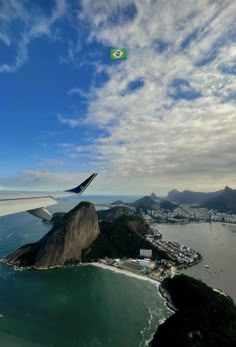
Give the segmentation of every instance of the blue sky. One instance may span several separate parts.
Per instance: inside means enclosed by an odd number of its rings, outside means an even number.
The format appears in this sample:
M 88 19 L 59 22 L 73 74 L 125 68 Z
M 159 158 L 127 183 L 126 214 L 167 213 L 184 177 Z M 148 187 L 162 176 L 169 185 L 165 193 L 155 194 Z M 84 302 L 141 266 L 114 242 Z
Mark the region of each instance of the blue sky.
M 236 65 L 236 1 L 201 0 L 197 1 L 184 0 L 180 2 L 176 0 L 142 1 L 119 0 L 115 1 L 69 0 L 34 1 L 30 0 L 0 0 L 0 187 L 6 189 L 56 189 L 73 185 L 92 172 L 98 172 L 99 176 L 90 188 L 90 193 L 144 194 L 154 191 L 162 195 L 172 188 L 200 190 L 204 191 L 217 189 L 227 185 L 236 187 L 235 169 L 236 131 L 236 81 L 235 77 Z M 118 61 L 109 60 L 110 48 L 127 48 L 127 59 Z

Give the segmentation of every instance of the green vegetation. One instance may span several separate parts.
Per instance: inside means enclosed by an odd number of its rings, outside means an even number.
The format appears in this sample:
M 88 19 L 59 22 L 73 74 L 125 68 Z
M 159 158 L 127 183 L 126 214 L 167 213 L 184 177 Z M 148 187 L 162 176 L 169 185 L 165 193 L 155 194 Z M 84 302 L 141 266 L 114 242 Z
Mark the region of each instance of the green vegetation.
M 115 258 L 130 257 L 135 258 L 139 256 L 140 249 L 152 249 L 155 258 L 162 258 L 169 259 L 166 253 L 159 250 L 148 241 L 139 233 L 140 221 L 139 217 L 136 217 L 137 221 L 135 224 L 135 217 L 132 217 L 132 226 L 129 225 L 131 219 L 124 216 L 117 221 L 112 223 L 108 222 L 100 222 L 100 233 L 97 238 L 92 244 L 90 248 L 83 252 L 82 257 L 82 262 L 96 260 L 107 257 L 110 258 Z
M 158 346 L 159 347 L 165 346 L 198 347 L 236 347 L 236 308 L 231 298 L 225 296 L 213 290 L 205 284 L 200 281 L 184 275 L 180 275 L 173 278 L 164 280 L 161 286 L 161 288 L 167 291 L 170 295 L 172 304 L 179 310 L 169 318 L 160 326 L 159 326 L 150 347 Z
M 136 214 L 128 207 L 124 206 L 116 206 L 107 210 L 103 210 L 97 211 L 97 213 L 99 220 L 110 222 L 111 222 L 124 215 Z

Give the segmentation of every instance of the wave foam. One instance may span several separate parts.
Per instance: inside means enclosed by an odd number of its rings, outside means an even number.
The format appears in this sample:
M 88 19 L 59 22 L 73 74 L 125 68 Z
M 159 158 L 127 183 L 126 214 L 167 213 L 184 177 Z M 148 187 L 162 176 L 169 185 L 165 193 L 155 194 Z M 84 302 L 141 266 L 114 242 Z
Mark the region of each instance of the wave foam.
M 88 266 L 90 266 L 88 265 L 95 266 L 112 271 L 118 273 L 128 276 L 143 280 L 148 281 L 156 285 L 157 287 L 158 288 L 160 284 L 160 282 L 159 282 L 148 277 L 147 277 L 130 272 L 122 269 L 116 268 L 115 267 L 104 264 L 93 262 L 94 263 L 82 264 Z

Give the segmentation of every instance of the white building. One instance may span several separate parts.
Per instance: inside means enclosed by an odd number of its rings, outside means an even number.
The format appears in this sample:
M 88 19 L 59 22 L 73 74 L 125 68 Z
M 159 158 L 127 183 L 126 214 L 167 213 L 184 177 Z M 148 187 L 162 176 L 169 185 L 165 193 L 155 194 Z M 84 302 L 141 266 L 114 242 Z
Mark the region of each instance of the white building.
M 142 256 L 148 258 L 152 257 L 152 250 L 150 249 L 140 249 L 140 256 Z

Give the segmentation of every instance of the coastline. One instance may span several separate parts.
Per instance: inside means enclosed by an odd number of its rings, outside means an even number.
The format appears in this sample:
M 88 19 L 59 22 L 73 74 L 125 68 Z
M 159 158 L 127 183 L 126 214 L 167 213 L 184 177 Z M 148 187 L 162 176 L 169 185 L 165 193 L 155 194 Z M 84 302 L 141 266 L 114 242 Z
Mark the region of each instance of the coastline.
M 223 224 L 236 225 L 236 222 L 227 222 L 223 221 L 205 220 L 198 220 L 182 221 L 170 221 L 166 220 L 160 221 L 155 221 L 155 220 L 148 223 L 153 224 L 159 224 L 178 225 L 193 224 L 210 223 L 218 223 Z
M 165 299 L 166 305 L 172 312 L 177 312 L 177 308 L 174 305 L 172 301 L 169 293 L 161 287 L 161 283 L 159 287 L 159 292 L 162 298 Z
M 182 264 L 176 265 L 176 269 L 180 269 L 187 268 L 191 267 L 199 263 L 203 260 L 203 258 L 201 254 L 197 252 L 197 253 L 199 257 L 199 258 L 194 261 L 194 262 L 187 264 Z
M 148 281 L 154 284 L 155 284 L 158 289 L 158 293 L 160 297 L 164 300 L 166 307 L 173 313 L 177 311 L 176 307 L 173 304 L 171 300 L 170 296 L 167 291 L 164 290 L 161 286 L 161 282 L 157 280 L 152 279 L 146 276 L 135 274 L 134 273 L 107 265 L 99 263 L 94 262 L 92 263 L 86 263 L 79 265 L 82 266 L 94 266 L 99 267 L 103 269 L 108 270 L 125 275 L 131 277 L 133 277 L 139 279 Z
M 140 275 L 132 272 L 130 271 L 125 270 L 109 265 L 103 264 L 96 262 L 93 262 L 89 263 L 83 263 L 78 266 L 94 266 L 99 267 L 103 269 L 108 270 L 125 275 L 131 277 L 132 277 L 143 280 L 148 281 L 154 284 L 158 287 L 160 286 L 160 281 L 155 280 L 148 277 L 144 275 Z

